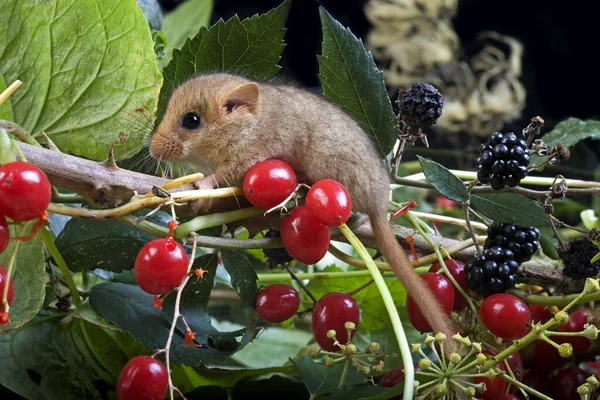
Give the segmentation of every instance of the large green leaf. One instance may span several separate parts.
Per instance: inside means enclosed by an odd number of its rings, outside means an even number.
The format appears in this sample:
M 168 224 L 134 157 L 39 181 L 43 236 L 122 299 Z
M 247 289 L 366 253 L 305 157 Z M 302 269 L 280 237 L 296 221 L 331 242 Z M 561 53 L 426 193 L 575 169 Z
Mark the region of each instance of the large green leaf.
M 164 17 L 162 30 L 167 39 L 167 47 L 166 52 L 170 55 L 174 49 L 179 49 L 185 43 L 186 39 L 190 38 L 197 34 L 201 27 L 205 27 L 209 24 L 213 6 L 213 0 L 188 0 L 180 5 Z
M 290 6 L 290 1 L 286 0 L 283 4 L 267 13 L 262 15 L 256 15 L 251 18 L 241 21 L 237 15 L 225 22 L 221 20 L 209 28 L 202 28 L 194 38 L 186 40 L 182 48 L 173 50 L 173 58 L 164 70 L 164 83 L 160 93 L 158 109 L 158 120 L 162 118 L 169 100 L 176 87 L 181 83 L 196 74 L 201 73 L 227 72 L 243 75 L 252 80 L 268 80 L 275 76 L 280 68 L 277 64 L 285 46 L 283 42 L 284 25 Z
M 326 367 L 325 365 L 317 363 L 307 356 L 297 360 L 291 360 L 296 367 L 301 378 L 309 391 L 313 397 L 318 394 L 322 394 L 334 392 L 338 390 L 338 386 L 342 373 L 343 367 L 343 363 L 339 363 L 331 367 Z M 357 368 L 349 368 L 345 382 L 343 386 L 345 388 L 364 383 L 364 376 L 357 372 Z
M 157 65 L 150 29 L 140 9 L 133 0 L 47 0 L 0 0 L 0 69 L 6 81 L 22 80 L 24 85 L 12 95 L 14 120 L 35 136 L 40 136 L 44 130 L 62 151 L 94 159 L 104 159 L 111 144 L 116 143 L 115 152 L 118 158 L 141 146 L 148 131 L 140 121 L 153 121 L 161 78 Z
M 240 250 L 222 250 L 221 254 L 223 265 L 231 277 L 231 282 L 232 286 L 243 301 L 249 306 L 254 308 L 256 300 L 256 295 L 258 290 L 257 281 L 258 278 L 249 254 Z
M 481 194 L 472 194 L 470 199 L 472 207 L 487 217 L 495 221 L 515 224 L 519 226 L 526 226 L 543 227 L 549 225 L 548 218 L 540 204 L 530 199 L 520 195 L 512 193 L 485 193 Z
M 575 118 L 570 118 L 557 124 L 552 131 L 544 135 L 542 138 L 547 145 L 554 146 L 561 143 L 568 147 L 570 147 L 582 140 L 590 138 L 591 139 L 600 139 L 600 121 L 596 120 L 582 120 Z
M 382 156 L 387 155 L 392 149 L 396 141 L 398 133 L 398 123 L 386 90 L 382 72 L 378 69 L 370 52 L 366 51 L 361 41 L 334 19 L 329 14 L 322 6 L 320 12 L 323 34 L 322 55 L 318 57 L 319 67 L 319 79 L 322 85 L 325 97 L 339 106 L 356 120 L 366 133 L 374 139 Z
M 40 236 L 36 235 L 32 240 L 20 244 L 14 264 L 13 282 L 14 286 L 14 295 L 9 314 L 10 322 L 6 325 L 0 326 L 0 333 L 18 328 L 32 319 L 39 311 L 43 303 L 45 296 L 45 286 L 47 279 L 45 257 Z M 4 254 L 10 254 L 17 242 L 11 241 Z M 11 237 L 18 236 L 16 228 L 12 226 L 10 227 Z
M 463 182 L 445 167 L 436 162 L 417 156 L 428 182 L 441 194 L 451 200 L 459 202 L 464 202 L 469 198 L 469 194 Z

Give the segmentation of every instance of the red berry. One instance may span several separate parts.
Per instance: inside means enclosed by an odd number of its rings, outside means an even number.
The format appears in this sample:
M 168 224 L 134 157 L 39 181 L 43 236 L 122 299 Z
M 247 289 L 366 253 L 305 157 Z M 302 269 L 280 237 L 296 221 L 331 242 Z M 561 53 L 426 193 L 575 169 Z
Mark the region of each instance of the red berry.
M 439 303 L 441 304 L 444 312 L 449 315 L 451 313 L 454 303 L 454 289 L 451 283 L 446 277 L 439 274 L 429 272 L 419 276 L 432 290 Z M 417 305 L 411 296 L 407 296 L 406 303 L 406 307 L 410 321 L 415 328 L 421 332 L 431 332 L 432 329 L 419 309 Z
M 556 377 L 554 381 L 554 400 L 579 400 L 580 396 L 577 392 L 577 388 L 583 384 L 584 384 L 590 374 L 579 368 L 573 367 L 561 371 Z
M 537 340 L 535 348 L 535 360 L 536 368 L 546 371 L 551 371 L 561 367 L 569 361 L 569 358 L 564 358 L 559 355 L 559 350 L 550 344 L 543 340 Z M 558 338 L 558 336 L 553 336 L 552 339 Z
M 319 261 L 326 254 L 330 240 L 330 232 L 329 228 L 320 222 L 303 206 L 298 206 L 291 211 L 290 215 L 284 218 L 280 226 L 280 233 L 285 248 L 293 258 L 305 264 L 313 264 Z
M 507 357 L 506 360 L 515 378 L 520 382 L 522 382 L 524 373 L 524 368 L 522 360 L 520 354 L 516 352 Z M 509 392 L 514 393 L 519 389 L 513 385 L 510 388 Z
M 579 332 L 584 330 L 584 325 L 588 323 L 588 319 L 590 316 L 590 310 L 586 308 L 583 308 L 569 314 L 569 319 L 568 323 L 559 327 L 559 332 Z M 588 352 L 592 345 L 591 341 L 588 339 L 580 336 L 576 337 L 555 336 L 551 337 L 559 344 L 568 343 L 572 345 L 574 354 L 583 354 Z
M 516 297 L 508 294 L 497 294 L 487 297 L 483 302 L 480 309 L 480 316 L 483 323 L 493 334 L 506 340 L 511 340 L 519 338 L 523 336 L 530 330 L 531 316 L 529 309 L 523 301 Z
M 14 161 L 3 165 L 0 169 L 0 214 L 10 218 L 16 221 L 29 221 L 41 216 L 48 206 L 51 198 L 51 185 L 43 171 L 31 164 L 18 161 Z
M 3 292 L 5 287 L 5 283 L 7 280 L 7 272 L 0 264 L 0 311 L 3 311 L 3 308 L 1 300 Z M 13 280 L 10 280 L 9 285 L 7 296 L 7 301 L 9 305 L 12 304 L 13 296 L 14 293 Z
M 444 262 L 450 273 L 464 291 L 468 291 L 468 287 L 466 283 L 466 274 L 464 270 L 465 264 L 459 261 L 452 259 L 448 259 L 443 261 Z M 468 304 L 464 296 L 455 288 L 455 298 L 453 310 L 459 312 L 466 308 Z M 437 272 L 441 270 L 441 266 L 439 262 L 434 262 L 431 266 L 428 272 Z
M 5 218 L 3 215 L 0 215 L 0 253 L 4 252 L 8 246 L 10 237 L 9 227 Z
M 346 322 L 353 322 L 357 328 L 360 314 L 358 305 L 355 299 L 348 295 L 343 293 L 334 292 L 324 295 L 314 306 L 312 318 L 312 330 L 317 342 L 324 350 L 331 351 L 335 351 L 340 350 L 338 346 L 334 345 L 334 340 L 327 337 L 327 332 L 333 329 L 336 333 L 336 337 L 340 344 L 345 344 L 354 336 L 356 329 L 351 332 L 351 336 L 349 338 L 347 330 L 344 326 Z
M 269 159 L 257 163 L 248 170 L 244 178 L 242 187 L 245 196 L 252 205 L 265 210 L 276 206 L 282 203 L 294 190 L 297 184 L 296 174 L 290 165 L 283 161 L 275 159 Z
M 378 385 L 384 387 L 392 388 L 404 380 L 405 376 L 404 371 L 404 365 L 399 366 L 394 368 L 390 370 L 379 380 Z M 395 396 L 389 400 L 401 400 L 403 396 Z M 416 371 L 421 371 L 417 364 L 413 364 Z
M 138 356 L 131 359 L 124 367 L 119 377 L 117 384 L 117 400 L 160 400 L 164 399 L 168 386 L 168 376 L 167 371 L 163 364 L 149 356 Z
M 151 294 L 165 294 L 179 285 L 184 278 L 187 272 L 188 258 L 184 248 L 172 238 L 168 237 L 153 240 L 146 244 L 140 251 L 135 261 L 134 274 L 137 282 L 141 289 Z
M 295 288 L 285 284 L 273 284 L 259 291 L 256 298 L 256 310 L 263 320 L 274 323 L 282 322 L 292 317 L 298 311 L 300 302 L 300 297 Z
M 478 377 L 473 379 L 473 383 L 485 383 L 486 389 L 483 393 L 476 395 L 483 400 L 496 400 L 498 396 L 504 393 L 507 383 L 502 377 L 498 376 L 493 379 Z M 488 349 L 484 349 L 482 353 L 493 356 L 496 354 L 494 352 Z M 497 368 L 503 371 L 507 371 L 506 370 L 504 363 L 498 363 Z
M 553 398 L 553 385 L 552 376 L 547 372 L 535 369 L 531 369 L 524 377 L 523 380 L 523 384 L 524 384 L 552 398 Z
M 442 208 L 451 209 L 455 209 L 457 205 L 458 204 L 454 201 L 449 199 L 443 196 L 437 196 L 435 200 L 435 204 L 438 206 Z
M 532 320 L 536 322 L 544 323 L 548 321 L 552 318 L 552 314 L 548 307 L 540 305 L 528 304 L 531 314 Z
M 348 191 L 342 184 L 335 180 L 331 179 L 324 179 L 318 181 L 312 185 L 306 196 L 305 204 L 309 212 L 314 216 L 322 223 L 328 226 L 339 226 L 347 221 L 350 215 L 352 207 L 352 203 Z
M 494 400 L 518 400 L 518 397 L 517 397 L 512 394 L 503 394 L 501 395 Z

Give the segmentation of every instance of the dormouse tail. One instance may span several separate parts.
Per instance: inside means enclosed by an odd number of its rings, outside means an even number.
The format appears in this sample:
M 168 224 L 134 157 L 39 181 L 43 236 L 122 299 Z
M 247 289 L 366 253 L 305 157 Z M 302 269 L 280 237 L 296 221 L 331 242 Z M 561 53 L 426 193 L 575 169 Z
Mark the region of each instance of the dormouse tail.
M 403 284 L 407 292 L 414 300 L 435 333 L 440 332 L 445 333 L 449 340 L 456 331 L 452 329 L 450 321 L 448 317 L 443 311 L 438 301 L 434 296 L 431 290 L 425 283 L 416 273 L 407 257 L 405 252 L 397 241 L 387 216 L 384 212 L 374 212 L 369 215 L 373 231 L 375 235 L 377 246 L 387 260 L 396 276 Z

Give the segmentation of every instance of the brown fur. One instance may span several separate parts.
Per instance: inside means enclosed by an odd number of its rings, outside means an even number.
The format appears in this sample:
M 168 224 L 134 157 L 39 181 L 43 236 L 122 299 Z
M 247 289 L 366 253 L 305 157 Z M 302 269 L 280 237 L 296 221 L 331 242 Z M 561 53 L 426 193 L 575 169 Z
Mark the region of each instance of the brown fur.
M 152 137 L 150 145 L 151 154 L 158 159 L 187 161 L 199 167 L 207 163 L 215 175 L 200 182 L 200 187 L 213 187 L 217 185 L 241 183 L 245 173 L 256 162 L 271 158 L 281 159 L 289 163 L 300 176 L 310 183 L 326 178 L 336 179 L 347 188 L 351 196 L 354 211 L 369 214 L 379 248 L 408 292 L 414 299 L 436 332 L 443 332 L 449 336 L 453 333 L 449 322 L 431 291 L 416 274 L 394 235 L 387 217 L 387 201 L 389 190 L 388 174 L 372 141 L 351 117 L 323 98 L 291 86 L 251 82 L 241 77 L 225 74 L 211 74 L 194 78 L 180 86 L 172 96 L 163 120 Z M 195 131 L 187 131 L 181 127 L 181 118 L 188 112 L 200 113 L 201 127 Z

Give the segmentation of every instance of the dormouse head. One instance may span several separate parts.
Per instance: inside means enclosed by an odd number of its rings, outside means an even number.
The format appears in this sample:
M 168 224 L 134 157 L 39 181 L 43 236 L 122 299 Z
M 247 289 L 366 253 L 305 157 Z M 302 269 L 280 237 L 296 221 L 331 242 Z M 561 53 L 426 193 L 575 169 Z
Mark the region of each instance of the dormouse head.
M 170 100 L 163 119 L 150 140 L 150 152 L 153 157 L 162 160 L 173 161 L 184 160 L 193 162 L 198 159 L 217 160 L 224 149 L 241 131 L 250 127 L 256 120 L 259 107 L 259 85 L 238 76 L 226 74 L 211 74 L 196 77 L 186 82 L 176 89 Z

